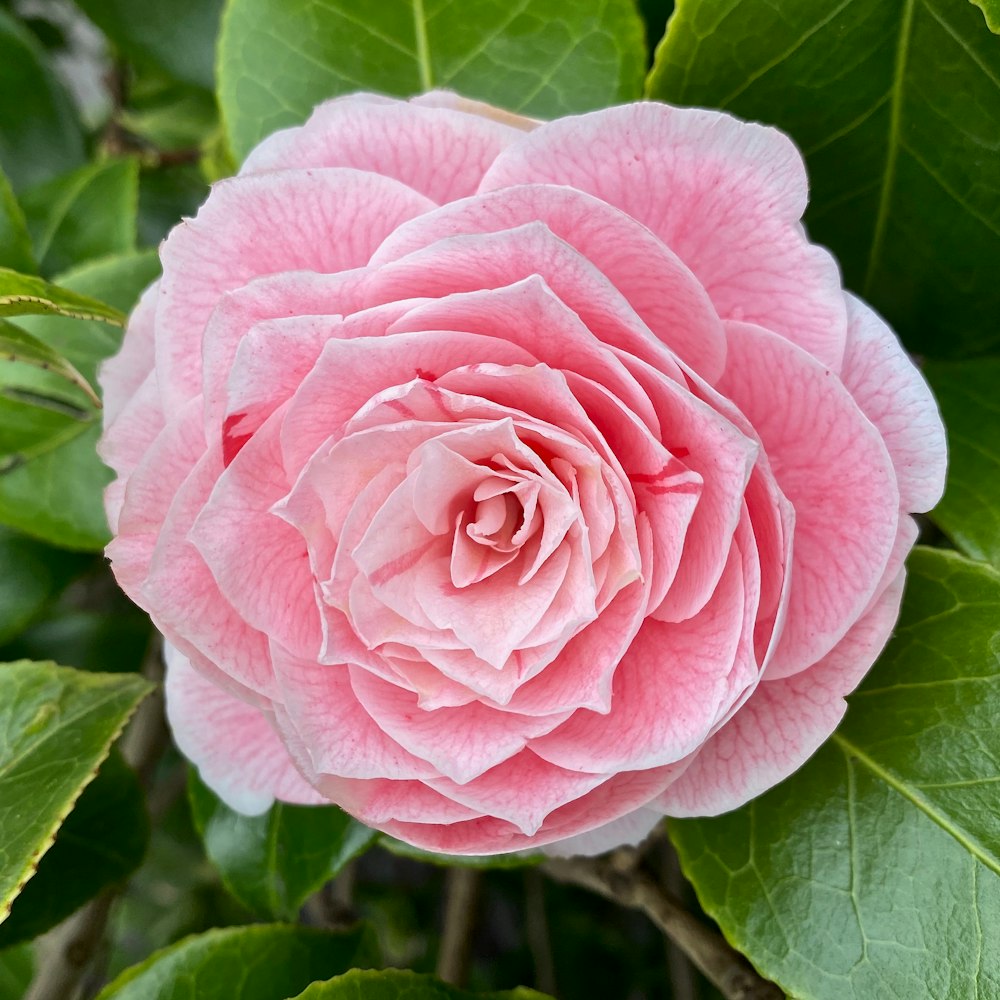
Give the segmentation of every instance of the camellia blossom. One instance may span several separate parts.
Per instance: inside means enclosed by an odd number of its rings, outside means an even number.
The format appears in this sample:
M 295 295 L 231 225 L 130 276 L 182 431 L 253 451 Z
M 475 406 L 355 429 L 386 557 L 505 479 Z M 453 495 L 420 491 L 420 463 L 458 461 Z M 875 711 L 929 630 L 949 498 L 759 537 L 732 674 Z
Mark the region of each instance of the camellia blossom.
M 177 743 L 227 804 L 251 814 L 273 802 L 336 803 L 365 823 L 429 851 L 487 854 L 553 844 L 556 851 L 594 852 L 644 836 L 662 816 L 709 815 L 737 807 L 798 768 L 839 723 L 849 693 L 872 664 L 895 624 L 917 513 L 932 508 L 943 488 L 945 433 L 930 391 L 882 318 L 843 289 L 835 259 L 808 240 L 800 221 L 808 195 L 803 160 L 786 135 L 718 112 L 641 103 L 540 123 L 438 92 L 405 102 L 361 94 L 323 103 L 304 126 L 273 134 L 161 245 L 162 277 L 138 302 L 120 354 L 103 368 L 106 425 L 101 454 L 118 474 L 106 497 L 114 538 L 108 550 L 118 580 L 168 639 L 167 709 Z

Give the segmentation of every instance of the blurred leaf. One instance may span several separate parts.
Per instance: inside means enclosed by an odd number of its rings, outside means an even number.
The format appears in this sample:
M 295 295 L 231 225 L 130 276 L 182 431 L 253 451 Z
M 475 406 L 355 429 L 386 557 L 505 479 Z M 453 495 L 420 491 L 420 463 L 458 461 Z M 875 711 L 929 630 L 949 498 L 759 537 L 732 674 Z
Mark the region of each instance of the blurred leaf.
M 402 1000 L 492 1000 L 552 1000 L 534 990 L 522 986 L 508 992 L 472 993 L 444 983 L 430 976 L 417 974 L 408 970 L 388 969 L 380 971 L 353 970 L 324 983 L 314 983 L 292 1000 Z
M 65 442 L 0 475 L 0 522 L 63 547 L 90 550 L 102 549 L 109 537 L 101 496 L 112 475 L 97 457 L 96 446 L 101 429 L 95 422 Z M 60 281 L 75 291 L 103 298 L 120 310 L 129 310 L 144 287 L 158 275 L 159 261 L 152 251 L 123 255 L 92 263 L 61 276 Z M 93 385 L 99 362 L 117 351 L 122 332 L 101 324 L 70 321 L 57 316 L 35 316 L 19 321 L 24 328 L 68 358 Z
M 83 133 L 69 97 L 47 67 L 44 52 L 34 37 L 10 15 L 0 10 L 0 115 L 0 165 L 14 187 L 18 191 L 75 167 L 85 161 Z
M 916 549 L 910 561 L 910 580 L 900 623 L 885 653 L 854 696 L 842 727 L 805 767 L 774 789 L 736 811 L 715 818 L 673 821 L 669 827 L 683 866 L 707 912 L 718 921 L 729 940 L 792 996 L 836 1000 L 890 996 L 944 1000 L 989 996 L 1000 975 L 1000 803 L 996 778 L 1000 767 L 1000 573 L 946 550 Z
M 224 130 L 221 125 L 208 137 L 203 147 L 203 154 L 200 163 L 200 169 L 203 177 L 209 183 L 234 175 L 238 168 L 232 153 Z
M 17 271 L 33 273 L 38 269 L 33 255 L 23 211 L 17 201 L 5 174 L 0 169 L 0 266 Z
M 208 857 L 218 870 L 227 889 L 250 910 L 261 916 L 294 920 L 306 899 L 332 878 L 351 860 L 372 844 L 377 834 L 334 806 L 296 806 L 277 802 L 262 816 L 244 816 L 227 807 L 191 770 L 188 788 L 194 822 L 203 840 Z
M 0 360 L 29 365 L 51 373 L 79 388 L 95 405 L 100 406 L 99 397 L 87 381 L 69 362 L 53 349 L 24 330 L 10 323 L 0 320 Z
M 21 200 L 41 270 L 47 274 L 57 273 L 94 259 L 135 250 L 138 191 L 138 163 L 134 158 L 110 160 L 91 164 L 25 192 Z
M 5 643 L 24 629 L 43 609 L 74 573 L 81 568 L 82 556 L 60 551 L 4 527 L 0 526 L 0 566 L 4 567 L 0 579 L 0 643 Z
M 140 178 L 139 201 L 139 243 L 145 246 L 156 246 L 185 217 L 193 217 L 208 194 L 208 185 L 198 165 L 182 164 L 159 167 L 142 171 Z
M 9 948 L 0 953 L 0 996 L 7 1000 L 20 1000 L 26 992 L 34 975 L 35 966 L 33 949 L 30 944 Z
M 933 519 L 963 552 L 977 559 L 989 561 L 1000 568 L 1000 407 L 996 390 L 1000 382 L 1000 359 L 991 358 L 967 362 L 934 362 L 926 366 L 925 373 L 934 390 L 946 424 L 949 448 L 948 478 L 944 496 L 932 514 Z
M 74 0 L 93 22 L 128 55 L 140 61 L 151 61 L 173 77 L 211 90 L 213 86 L 215 42 L 224 0 L 158 0 L 154 3 L 138 4 L 131 0 Z
M 451 855 L 426 851 L 386 835 L 380 835 L 379 845 L 395 854 L 415 860 L 440 866 L 451 866 L 490 869 L 520 868 L 535 865 L 545 860 L 545 855 L 539 851 L 522 851 L 505 854 L 480 856 L 474 855 Z
M 315 104 L 334 96 L 364 89 L 403 97 L 440 87 L 508 109 L 543 118 L 586 111 L 639 97 L 646 60 L 643 25 L 631 0 L 605 0 L 599 5 L 567 4 L 559 0 L 525 0 L 514 7 L 503 0 L 478 0 L 473 5 L 455 0 L 387 0 L 376 5 L 365 0 L 340 0 L 335 4 L 311 0 L 229 0 L 219 42 L 218 87 L 219 104 L 233 152 L 239 160 L 263 137 L 281 127 L 302 122 Z
M 832 248 L 844 271 L 846 283 L 865 297 L 896 327 L 911 351 L 945 357 L 967 356 L 1000 348 L 1000 288 L 996 264 L 1000 254 L 1000 45 L 984 23 L 982 13 L 965 0 L 860 0 L 832 4 L 823 0 L 680 0 L 648 83 L 649 96 L 682 104 L 725 108 L 744 118 L 774 124 L 787 131 L 803 150 L 809 167 L 811 203 L 805 218 L 812 238 Z
M 0 316 L 20 316 L 38 314 L 56 314 L 77 319 L 98 320 L 120 326 L 124 324 L 125 316 L 121 311 L 95 299 L 45 281 L 35 276 L 22 274 L 5 268 L 0 268 Z
M 209 91 L 156 77 L 142 79 L 142 87 L 133 86 L 129 95 L 129 106 L 120 113 L 119 121 L 128 131 L 160 150 L 175 150 L 199 146 L 218 124 L 218 113 L 213 96 Z
M 334 932 L 292 925 L 274 924 L 218 929 L 194 936 L 153 955 L 146 961 L 125 971 L 99 994 L 98 1000 L 227 1000 L 277 1000 L 300 991 L 311 982 L 356 965 L 366 966 L 377 960 L 369 930 L 365 926 L 348 931 Z
M 24 631 L 0 653 L 11 659 L 49 656 L 61 663 L 85 670 L 109 672 L 139 671 L 150 640 L 151 626 L 147 616 L 123 599 L 124 608 L 116 606 L 108 611 L 84 611 L 67 609 L 58 605 Z M 60 552 L 61 558 L 72 557 L 72 553 Z M 3 552 L 0 533 L 0 559 Z M 28 544 L 40 544 L 26 538 Z M 57 551 L 38 545 L 46 551 Z M 0 595 L 4 583 L 0 580 Z
M 0 927 L 0 949 L 36 937 L 63 920 L 104 889 L 127 878 L 142 861 L 150 831 L 143 793 L 137 777 L 117 751 L 113 750 L 63 823 L 50 850 L 42 857 L 35 874 L 15 901 L 9 917 Z
M 1000 34 L 1000 0 L 970 0 L 982 10 L 989 28 L 996 34 Z
M 90 782 L 124 724 L 151 686 L 140 676 L 99 674 L 77 671 L 52 664 L 24 661 L 0 666 L 0 856 L 0 922 L 7 917 L 12 902 L 30 878 L 84 787 Z

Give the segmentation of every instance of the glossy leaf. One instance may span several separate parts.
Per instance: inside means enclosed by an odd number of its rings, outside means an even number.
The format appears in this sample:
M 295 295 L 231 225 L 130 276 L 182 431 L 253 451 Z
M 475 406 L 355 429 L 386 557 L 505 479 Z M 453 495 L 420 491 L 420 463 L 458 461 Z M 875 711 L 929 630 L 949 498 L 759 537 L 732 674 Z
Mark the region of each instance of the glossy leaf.
M 315 983 L 292 1000 L 403 1000 L 546 1000 L 545 995 L 524 987 L 502 992 L 474 993 L 444 983 L 430 976 L 417 974 L 408 970 L 388 969 L 380 971 L 354 970 L 324 983 Z
M 455 0 L 390 0 L 375 4 L 362 0 L 231 0 L 226 9 L 219 46 L 219 101 L 231 146 L 239 160 L 270 131 L 303 121 L 315 104 L 337 95 L 366 89 L 403 97 L 441 87 L 512 110 L 543 118 L 590 110 L 639 97 L 646 60 L 643 27 L 631 0 L 607 0 L 599 5 L 567 4 L 557 0 L 525 0 L 513 7 L 502 0 L 478 0 L 473 5 Z
M 138 195 L 138 162 L 134 159 L 117 159 L 92 164 L 25 192 L 21 199 L 39 265 L 44 274 L 58 273 L 93 259 L 129 252 L 135 248 Z
M 671 835 L 704 908 L 762 972 L 794 996 L 819 1000 L 900 996 L 941 1000 L 992 996 L 1000 974 L 1000 798 L 996 778 L 1000 765 L 1000 661 L 1000 573 L 952 552 L 919 548 L 910 559 L 910 580 L 900 623 L 887 651 L 851 700 L 846 719 L 836 734 L 799 773 L 745 807 L 717 818 L 671 822 Z
M 90 550 L 102 549 L 109 535 L 101 496 L 112 475 L 95 454 L 101 427 L 95 422 L 74 435 L 0 475 L 0 522 L 63 547 Z M 123 255 L 87 265 L 62 276 L 59 280 L 71 289 L 108 300 L 117 314 L 132 307 L 142 289 L 158 274 L 159 264 L 154 252 Z M 122 332 L 104 324 L 72 321 L 56 316 L 35 316 L 18 321 L 21 326 L 69 359 L 91 384 L 96 384 L 96 371 L 101 360 L 117 351 Z
M 945 494 L 933 513 L 933 518 L 959 548 L 972 557 L 989 561 L 1000 568 L 1000 404 L 996 390 L 1000 382 L 1000 360 L 992 358 L 968 362 L 937 362 L 927 365 L 925 372 L 933 387 L 946 424 L 949 448 L 949 467 Z
M 0 168 L 0 266 L 17 271 L 34 273 L 37 269 L 23 211 L 16 199 L 7 177 Z
M 194 822 L 203 840 L 207 855 L 218 870 L 227 889 L 250 910 L 259 915 L 294 920 L 306 899 L 332 878 L 351 860 L 372 844 L 377 834 L 334 806 L 296 806 L 277 802 L 262 816 L 245 816 L 230 809 L 191 770 L 189 778 L 189 796 Z
M 3 568 L 0 578 L 0 643 L 5 643 L 18 634 L 36 618 L 74 572 L 82 567 L 83 557 L 58 550 L 0 525 L 0 564 Z
M 5 268 L 0 268 L 0 316 L 16 316 L 46 314 L 56 314 L 77 319 L 98 320 L 116 325 L 123 325 L 125 317 L 121 311 L 95 299 L 46 281 L 35 276 L 22 274 Z
M 153 955 L 146 961 L 127 970 L 100 993 L 98 1000 L 227 1000 L 274 1000 L 293 995 L 315 980 L 328 977 L 353 966 L 366 966 L 376 961 L 372 936 L 365 927 L 339 933 L 293 925 L 273 924 L 219 929 L 192 936 Z
M 46 64 L 44 52 L 30 32 L 4 10 L 0 10 L 0 113 L 0 165 L 16 190 L 21 190 L 78 166 L 85 161 L 83 133 L 69 97 Z
M 1000 34 L 1000 0 L 970 0 L 981 8 L 985 17 L 987 24 L 994 33 Z
M 14 900 L 54 840 L 57 830 L 83 789 L 90 783 L 124 724 L 151 686 L 140 676 L 86 673 L 48 663 L 22 662 L 0 665 L 0 920 L 5 919 Z
M 75 368 L 71 363 L 51 347 L 17 326 L 0 320 L 0 360 L 29 365 L 52 374 L 79 388 L 96 405 L 100 405 L 99 397 L 87 381 Z
M 224 0 L 158 0 L 154 3 L 138 4 L 131 0 L 76 0 L 77 5 L 126 53 L 141 62 L 148 61 L 158 66 L 172 77 L 211 90 L 214 78 L 214 45 Z
M 37 871 L 14 902 L 10 915 L 0 927 L 0 949 L 33 938 L 69 916 L 80 906 L 106 888 L 127 878 L 142 860 L 149 837 L 149 821 L 139 780 L 117 752 L 112 751 L 95 778 L 86 788 L 60 828 L 52 847 L 41 859 Z
M 856 0 L 831 4 L 825 0 L 680 0 L 647 85 L 651 96 L 676 103 L 725 108 L 742 117 L 777 125 L 788 132 L 803 150 L 809 167 L 811 204 L 805 218 L 812 238 L 832 248 L 842 266 L 847 284 L 866 298 L 896 327 L 912 352 L 954 358 L 1000 347 L 1000 283 L 996 279 L 996 262 L 1000 255 L 1000 46 L 985 24 L 982 13 L 966 0 Z

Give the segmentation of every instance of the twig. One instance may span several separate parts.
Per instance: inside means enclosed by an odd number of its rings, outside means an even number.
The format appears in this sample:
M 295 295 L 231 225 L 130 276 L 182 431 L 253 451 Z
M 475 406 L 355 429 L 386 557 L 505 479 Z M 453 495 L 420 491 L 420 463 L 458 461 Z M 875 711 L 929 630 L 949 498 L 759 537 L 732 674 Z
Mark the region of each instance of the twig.
M 550 859 L 542 867 L 548 874 L 562 881 L 580 885 L 621 904 L 641 910 L 674 942 L 720 991 L 727 1000 L 780 1000 L 785 996 L 778 987 L 760 977 L 743 956 L 730 947 L 723 938 L 682 907 L 669 895 L 640 867 L 638 854 L 633 848 L 623 848 L 606 857 L 590 858 Z
M 539 991 L 553 996 L 558 995 L 554 961 L 545 904 L 545 883 L 539 871 L 534 867 L 525 869 L 525 898 L 526 934 L 535 969 L 535 986 Z
M 446 877 L 445 894 L 445 912 L 437 965 L 437 977 L 456 986 L 462 986 L 467 975 L 469 962 L 476 904 L 478 897 L 481 873 L 474 868 L 454 867 L 449 870 Z

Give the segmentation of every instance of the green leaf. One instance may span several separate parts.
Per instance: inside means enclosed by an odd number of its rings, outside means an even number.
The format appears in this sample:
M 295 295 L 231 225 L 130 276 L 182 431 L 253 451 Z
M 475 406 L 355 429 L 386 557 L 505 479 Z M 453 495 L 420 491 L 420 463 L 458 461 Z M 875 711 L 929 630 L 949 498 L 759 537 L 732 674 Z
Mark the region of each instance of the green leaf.
M 247 817 L 230 810 L 191 770 L 188 789 L 194 822 L 203 840 L 208 857 L 218 870 L 227 889 L 252 912 L 267 917 L 294 920 L 305 900 L 339 872 L 347 863 L 371 845 L 377 834 L 333 806 L 296 806 L 276 802 L 264 815 Z
M 847 284 L 872 302 L 898 330 L 911 351 L 942 357 L 970 356 L 1000 347 L 1000 287 L 995 266 L 1000 254 L 1000 174 L 997 141 L 1000 130 L 1000 46 L 973 5 L 960 0 L 679 0 L 648 84 L 649 96 L 682 104 L 725 108 L 744 118 L 775 124 L 789 133 L 805 154 L 810 174 L 811 204 L 805 218 L 812 238 L 831 247 L 841 263 Z
M 218 112 L 212 93 L 204 89 L 167 80 L 157 75 L 148 75 L 138 80 L 129 93 L 129 106 L 120 113 L 119 121 L 129 132 L 162 151 L 198 148 L 213 129 L 218 126 Z
M 229 0 L 218 47 L 219 102 L 230 143 L 238 160 L 271 131 L 304 120 L 314 105 L 335 95 L 367 90 L 402 96 L 444 87 L 470 97 L 533 116 L 549 117 L 586 111 L 639 97 L 646 58 L 642 23 L 631 0 L 604 0 L 599 4 L 567 4 L 559 0 L 523 0 L 515 5 L 499 0 L 478 0 L 473 6 L 460 0 L 387 0 L 376 4 L 363 0 Z
M 4 566 L 0 578 L 0 643 L 5 643 L 18 634 L 38 616 L 49 602 L 75 572 L 81 568 L 82 557 L 57 550 L 0 525 L 0 566 Z
M 727 937 L 765 974 L 793 996 L 818 1000 L 845 1000 L 889 996 L 954 1000 L 994 995 L 1000 971 L 1000 798 L 996 779 L 1000 764 L 1000 573 L 952 552 L 918 548 L 911 558 L 908 589 L 895 638 L 850 703 L 846 719 L 834 737 L 794 776 L 743 808 L 718 818 L 672 821 L 669 830 L 705 910 L 718 921 Z
M 100 550 L 109 538 L 102 497 L 112 473 L 97 458 L 96 446 L 101 430 L 95 422 L 0 475 L 0 522 L 65 548 Z M 157 276 L 159 265 L 155 252 L 143 252 L 119 256 L 90 264 L 63 275 L 59 280 L 74 291 L 107 300 L 119 316 L 133 305 L 142 289 Z M 122 332 L 101 323 L 82 323 L 51 315 L 27 317 L 18 324 L 70 360 L 80 373 L 93 384 L 99 362 L 117 351 Z
M 93 298 L 88 297 L 31 275 L 22 274 L 5 268 L 0 268 L 0 316 L 19 316 L 41 314 L 56 314 L 77 319 L 98 320 L 120 326 L 124 324 L 125 316 L 121 311 Z
M 934 362 L 926 366 L 925 373 L 935 392 L 946 425 L 949 448 L 949 467 L 945 494 L 931 516 L 965 554 L 1000 566 L 1000 405 L 997 398 L 997 387 L 1000 382 L 1000 359 L 991 358 L 968 362 Z
M 483 869 L 502 869 L 531 867 L 544 861 L 546 856 L 540 851 L 522 851 L 505 854 L 480 856 L 472 855 L 452 855 L 427 851 L 383 834 L 379 838 L 378 844 L 396 855 L 439 866 L 450 867 L 465 867 Z
M 0 897 L 0 920 L 6 918 L 12 903 L 55 838 L 57 830 L 85 786 L 89 783 L 133 710 L 152 687 L 140 676 L 85 673 L 47 663 L 22 662 L 0 665 Z
M 26 992 L 34 975 L 35 964 L 32 945 L 23 945 L 0 951 L 0 995 L 8 1000 L 20 1000 Z
M 37 871 L 15 901 L 9 917 L 0 927 L 0 949 L 30 939 L 53 927 L 102 890 L 128 877 L 142 861 L 150 831 L 143 793 L 137 777 L 114 750 L 84 792 L 60 828 L 52 847 L 40 861 Z
M 18 271 L 34 273 L 37 269 L 23 211 L 16 199 L 7 177 L 0 168 L 0 266 Z
M 213 66 L 216 36 L 224 0 L 162 0 L 149 4 L 138 4 L 131 0 L 74 0 L 93 22 L 127 54 L 142 62 L 152 62 L 174 78 L 212 90 L 214 78 Z
M 144 246 L 157 246 L 176 225 L 186 216 L 193 217 L 208 195 L 208 185 L 199 167 L 192 164 L 182 164 L 154 168 L 142 171 L 140 178 L 138 234 L 140 244 Z
M 91 164 L 25 192 L 21 201 L 42 273 L 54 274 L 91 260 L 134 250 L 136 241 L 138 193 L 138 162 L 133 158 L 112 160 Z
M 100 993 L 98 1000 L 227 1000 L 276 1000 L 294 994 L 316 979 L 328 977 L 354 965 L 367 965 L 376 960 L 371 933 L 364 927 L 344 932 L 333 932 L 299 926 L 276 924 L 216 929 L 186 939 L 153 955 L 146 961 L 127 970 Z
M 474 993 L 448 985 L 428 975 L 420 975 L 408 970 L 388 969 L 381 971 L 353 970 L 324 983 L 314 983 L 292 1000 L 392 1000 L 552 1000 L 534 990 L 522 987 L 502 992 Z
M 990 30 L 996 34 L 1000 34 L 1000 0 L 970 0 L 982 10 Z
M 85 161 L 83 133 L 69 97 L 47 67 L 44 53 L 34 37 L 8 13 L 0 9 L 0 95 L 0 165 L 16 190 L 21 190 L 77 166 Z
M 17 326 L 0 320 L 0 360 L 29 365 L 50 373 L 79 388 L 95 405 L 100 406 L 100 399 L 87 381 L 70 362 L 49 346 Z

